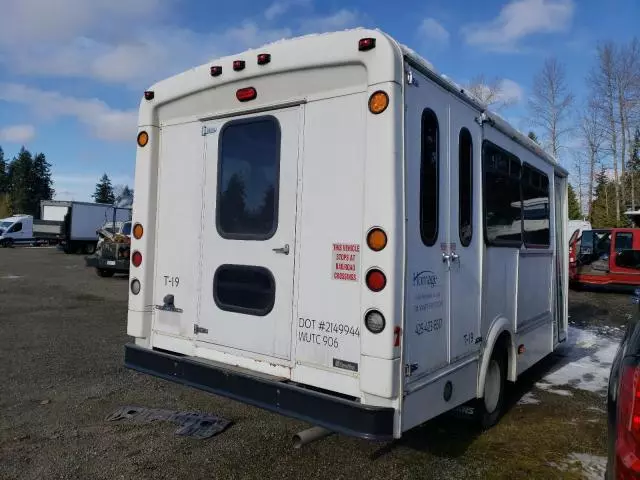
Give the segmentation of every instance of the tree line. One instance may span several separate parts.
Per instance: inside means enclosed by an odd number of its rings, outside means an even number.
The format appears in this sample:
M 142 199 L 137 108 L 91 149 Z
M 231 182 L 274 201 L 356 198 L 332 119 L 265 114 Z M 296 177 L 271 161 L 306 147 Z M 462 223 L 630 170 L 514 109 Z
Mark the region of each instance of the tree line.
M 23 147 L 11 161 L 6 160 L 2 149 L 0 146 L 0 219 L 15 213 L 20 213 L 32 215 L 39 217 L 41 200 L 51 200 L 55 192 L 51 175 L 51 166 L 47 160 L 44 153 L 38 153 L 34 155 Z
M 6 159 L 2 148 L 0 146 L 0 218 L 5 218 L 15 214 L 23 214 L 32 215 L 36 218 L 40 218 L 40 201 L 45 200 L 52 200 L 55 194 L 51 170 L 51 165 L 47 160 L 44 153 L 33 154 L 23 146 L 13 159 Z M 106 172 L 98 181 L 95 192 L 92 196 L 96 202 L 127 206 L 132 206 L 134 191 L 127 185 L 119 185 L 113 186 Z
M 557 159 L 562 165 L 571 170 L 569 200 L 570 215 L 574 218 L 588 218 L 595 227 L 625 226 L 630 223 L 625 211 L 640 209 L 640 40 L 634 38 L 625 43 L 602 41 L 597 46 L 591 68 L 583 81 L 587 92 L 584 98 L 577 98 L 568 85 L 566 66 L 554 57 L 547 57 L 534 77 L 531 97 L 528 104 L 528 123 L 532 130 L 529 136 L 535 140 L 540 136 L 540 145 Z M 500 110 L 511 105 L 504 92 L 501 78 L 488 81 L 481 75 L 464 88 L 495 110 Z

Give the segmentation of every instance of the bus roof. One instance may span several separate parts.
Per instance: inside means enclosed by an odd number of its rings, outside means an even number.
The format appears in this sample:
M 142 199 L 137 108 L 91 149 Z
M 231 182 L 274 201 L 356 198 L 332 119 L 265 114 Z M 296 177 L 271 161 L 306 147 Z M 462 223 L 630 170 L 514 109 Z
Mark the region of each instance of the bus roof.
M 404 60 L 427 77 L 478 111 L 480 121 L 488 123 L 501 132 L 554 167 L 555 171 L 564 176 L 568 176 L 567 170 L 560 166 L 556 159 L 528 137 L 510 124 L 497 113 L 489 111 L 488 106 L 444 75 L 438 72 L 432 64 L 407 46 L 400 43 L 382 30 L 358 27 L 352 29 L 285 38 L 239 53 L 212 60 L 206 64 L 191 69 L 154 84 L 150 89 L 162 91 L 163 101 L 170 101 L 200 90 L 213 87 L 210 83 L 202 83 L 206 80 L 210 82 L 210 76 L 203 77 L 202 72 L 209 71 L 210 65 L 229 60 L 242 54 L 269 49 L 271 53 L 280 48 L 285 52 L 291 52 L 289 45 L 293 43 L 306 43 L 317 52 L 317 42 L 332 39 L 336 42 L 343 42 L 356 34 L 366 37 L 376 35 L 380 41 L 380 34 L 387 40 L 395 53 L 397 60 Z M 140 105 L 140 124 L 154 124 L 152 111 L 153 107 L 143 98 Z M 325 48 L 323 54 L 327 59 L 317 56 L 308 61 L 321 64 L 326 60 L 335 61 L 335 53 L 345 50 L 337 48 Z M 289 66 L 283 66 L 284 71 L 288 68 L 293 68 L 289 60 Z

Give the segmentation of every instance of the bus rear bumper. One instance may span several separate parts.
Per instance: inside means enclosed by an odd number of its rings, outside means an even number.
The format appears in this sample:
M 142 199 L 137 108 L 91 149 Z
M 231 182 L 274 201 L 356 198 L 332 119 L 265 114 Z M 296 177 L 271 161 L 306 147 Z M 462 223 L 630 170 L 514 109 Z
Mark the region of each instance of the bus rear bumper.
M 369 440 L 387 441 L 393 439 L 395 412 L 393 408 L 364 405 L 356 401 L 309 389 L 281 378 L 255 374 L 250 371 L 212 362 L 205 363 L 191 357 L 141 347 L 131 343 L 125 346 L 125 366 L 131 369 L 229 398 L 322 427 L 338 433 Z

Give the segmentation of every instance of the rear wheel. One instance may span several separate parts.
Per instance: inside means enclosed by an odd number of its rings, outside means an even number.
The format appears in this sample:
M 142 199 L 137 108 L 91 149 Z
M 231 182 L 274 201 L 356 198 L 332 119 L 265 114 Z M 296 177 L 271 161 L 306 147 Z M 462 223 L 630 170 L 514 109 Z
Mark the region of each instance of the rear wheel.
M 484 393 L 483 398 L 477 400 L 475 411 L 477 420 L 481 427 L 484 429 L 490 428 L 496 424 L 502 415 L 504 406 L 506 381 L 507 363 L 507 352 L 505 348 L 500 345 L 496 345 L 491 357 L 487 370 L 484 383 Z
M 104 278 L 112 277 L 114 275 L 114 271 L 105 269 L 101 269 L 97 268 L 96 271 L 97 275 Z
M 91 255 L 96 252 L 96 245 L 93 243 L 89 243 L 84 246 L 84 250 L 86 254 Z
M 13 246 L 13 239 L 9 238 L 5 239 L 4 238 L 1 242 L 0 240 L 0 246 L 5 248 L 9 248 Z

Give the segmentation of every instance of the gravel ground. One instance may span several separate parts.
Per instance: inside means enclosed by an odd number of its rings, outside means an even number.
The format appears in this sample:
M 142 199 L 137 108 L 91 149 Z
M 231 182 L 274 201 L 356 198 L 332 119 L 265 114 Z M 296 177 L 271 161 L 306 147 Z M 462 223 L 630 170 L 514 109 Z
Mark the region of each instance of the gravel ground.
M 410 432 L 400 441 L 383 445 L 334 435 L 299 450 L 292 449 L 291 436 L 308 425 L 242 404 L 123 369 L 123 345 L 129 340 L 125 333 L 127 282 L 125 277 L 102 279 L 84 267 L 83 257 L 64 254 L 54 249 L 14 249 L 0 250 L 0 408 L 0 479 L 76 478 L 80 479 L 299 478 L 382 478 L 386 479 L 435 478 L 587 478 L 577 458 L 600 458 L 605 455 L 605 401 L 602 395 L 570 388 L 570 398 L 534 388 L 536 383 L 562 360 L 556 356 L 548 358 L 521 379 L 510 392 L 511 407 L 498 426 L 485 433 L 476 432 L 467 421 L 444 416 Z M 226 432 L 205 441 L 173 435 L 176 427 L 167 423 L 137 425 L 105 422 L 105 417 L 123 404 L 179 410 L 193 410 L 220 415 L 235 422 Z M 632 310 L 627 295 L 571 292 L 570 316 L 579 325 L 621 325 Z

